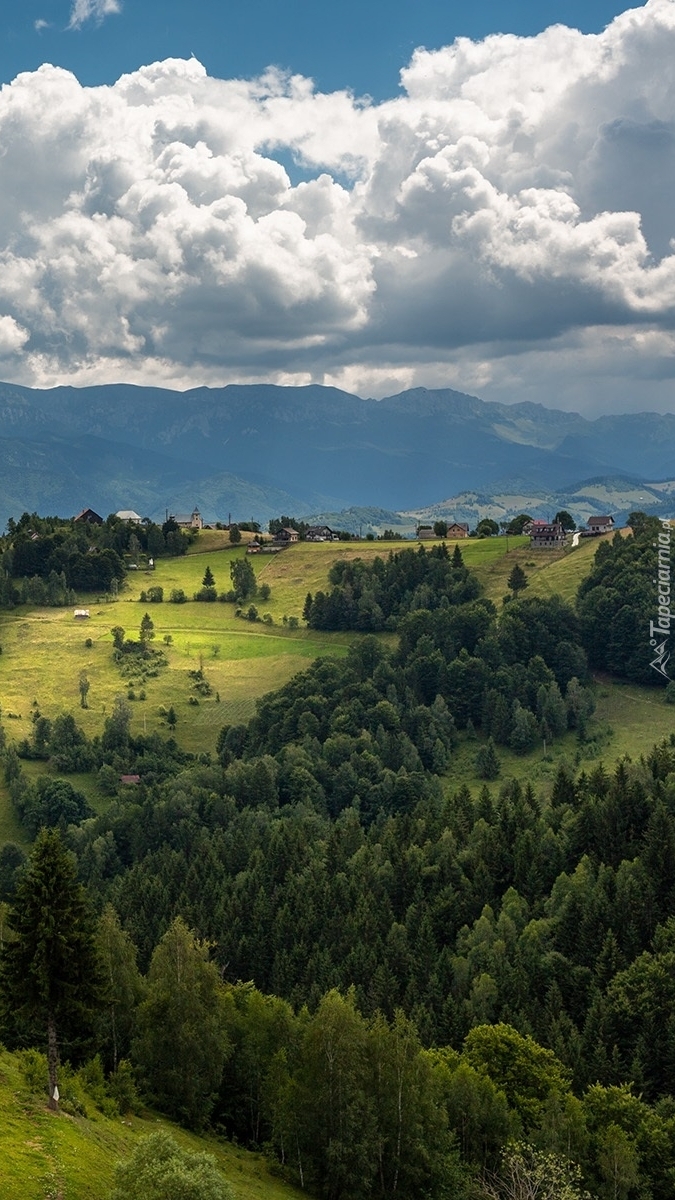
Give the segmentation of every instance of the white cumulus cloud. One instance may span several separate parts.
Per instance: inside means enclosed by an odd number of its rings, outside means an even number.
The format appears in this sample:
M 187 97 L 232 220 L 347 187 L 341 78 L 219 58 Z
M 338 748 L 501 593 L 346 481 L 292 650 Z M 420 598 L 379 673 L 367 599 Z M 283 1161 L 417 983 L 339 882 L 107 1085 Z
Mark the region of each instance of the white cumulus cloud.
M 531 39 L 497 34 L 477 43 L 463 38 L 438 51 L 418 50 L 402 74 L 402 96 L 377 105 L 346 93 L 318 94 L 310 80 L 273 71 L 250 81 L 212 79 L 195 59 L 158 62 L 123 77 L 110 87 L 83 88 L 70 73 L 48 66 L 19 77 L 0 91 L 0 336 L 10 318 L 19 332 L 13 378 L 36 383 L 117 379 L 185 384 L 261 378 L 327 381 L 376 395 L 414 384 L 454 386 L 508 399 L 524 396 L 569 406 L 672 407 L 675 341 L 675 0 L 650 0 L 592 36 L 558 25 Z M 119 10 L 118 0 L 74 0 L 71 26 Z
M 69 28 L 78 29 L 86 22 L 90 20 L 100 22 L 107 16 L 119 13 L 122 7 L 121 0 L 73 0 L 70 17 Z

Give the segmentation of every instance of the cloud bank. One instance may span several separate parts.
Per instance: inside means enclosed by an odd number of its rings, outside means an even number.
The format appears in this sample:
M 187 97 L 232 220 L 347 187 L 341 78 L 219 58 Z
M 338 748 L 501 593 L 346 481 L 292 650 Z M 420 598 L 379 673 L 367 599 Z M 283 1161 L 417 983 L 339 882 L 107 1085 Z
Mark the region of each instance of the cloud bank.
M 463 39 L 439 51 L 418 50 L 402 74 L 402 96 L 377 105 L 343 92 L 319 94 L 308 80 L 271 71 L 253 81 L 212 79 L 196 60 L 170 60 L 145 67 L 109 87 L 83 88 L 69 72 L 47 65 L 2 87 L 0 100 L 0 377 L 37 385 L 125 380 L 181 386 L 263 378 L 286 382 L 328 382 L 376 396 L 410 385 L 453 386 L 501 399 L 526 398 L 569 407 L 612 408 L 674 407 L 675 333 L 675 0 L 653 0 L 620 16 L 599 36 L 556 26 L 531 39 L 498 34 L 478 43 Z M 117 0 L 75 0 L 71 24 L 117 10 Z

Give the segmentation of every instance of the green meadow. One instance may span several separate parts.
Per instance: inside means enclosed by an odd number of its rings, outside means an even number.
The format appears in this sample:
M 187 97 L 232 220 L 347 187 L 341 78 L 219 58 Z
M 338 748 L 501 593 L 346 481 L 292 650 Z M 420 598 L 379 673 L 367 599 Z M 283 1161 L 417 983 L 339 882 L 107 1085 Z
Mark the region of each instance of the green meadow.
M 30 1091 L 20 1068 L 20 1056 L 1 1051 L 0 1059 L 0 1200 L 108 1200 L 113 1183 L 115 1162 L 130 1157 L 139 1139 L 161 1130 L 168 1132 L 185 1150 L 211 1153 L 239 1200 L 293 1200 L 302 1194 L 270 1173 L 268 1160 L 215 1137 L 198 1137 L 147 1111 L 141 1116 L 105 1117 L 93 1103 L 86 1102 L 86 1116 L 50 1112 L 42 1099 Z
M 221 725 L 246 721 L 254 712 L 256 699 L 280 686 L 319 655 L 345 655 L 354 634 L 307 631 L 300 620 L 306 594 L 327 587 L 330 567 L 338 559 L 370 558 L 403 548 L 410 543 L 367 542 L 298 544 L 276 555 L 249 555 L 259 583 L 271 587 L 268 601 L 255 600 L 260 616 L 270 614 L 272 625 L 235 616 L 235 605 L 219 602 L 174 604 L 167 601 L 172 589 L 181 587 L 190 598 L 200 587 L 207 564 L 211 568 L 219 593 L 230 589 L 230 562 L 246 554 L 245 545 L 231 547 L 226 531 L 202 531 L 185 558 L 158 560 L 155 571 L 130 571 L 125 588 L 116 601 L 90 595 L 78 598 L 90 611 L 89 620 L 75 620 L 71 609 L 20 609 L 0 615 L 0 703 L 5 729 L 16 741 L 28 734 L 35 709 L 51 718 L 70 710 L 90 737 L 100 732 L 117 696 L 129 697 L 129 686 L 112 657 L 112 627 L 120 625 L 129 637 L 137 637 L 141 619 L 147 610 L 154 622 L 154 645 L 164 650 L 168 665 L 141 686 L 133 684 L 132 725 L 135 732 L 169 732 L 165 715 L 172 706 L 177 718 L 175 735 L 180 744 L 194 753 L 212 752 Z M 589 744 L 579 747 L 572 735 L 522 758 L 501 750 L 502 778 L 523 777 L 544 785 L 553 777 L 559 758 L 580 762 L 601 756 L 609 764 L 621 754 L 638 755 L 675 728 L 675 708 L 664 703 L 662 691 L 605 680 L 596 683 L 596 711 Z M 599 539 L 588 539 L 562 551 L 531 550 L 528 538 L 499 538 L 459 542 L 465 563 L 478 573 L 486 594 L 500 609 L 510 573 L 516 561 L 527 571 L 529 595 L 549 596 L 557 592 L 570 603 L 591 565 Z M 478 786 L 474 766 L 476 743 L 460 741 L 448 782 Z M 25 840 L 0 780 L 0 842 Z M 97 810 L 106 805 L 92 777 L 73 779 Z M 201 669 L 212 689 L 209 696 L 197 695 L 189 672 Z M 141 603 L 139 594 L 155 584 L 164 588 L 164 603 Z M 84 670 L 89 681 L 88 708 L 80 707 L 79 678 Z M 45 769 L 42 763 L 26 763 L 23 769 L 35 774 Z M 284 617 L 298 618 L 298 629 L 284 624 Z

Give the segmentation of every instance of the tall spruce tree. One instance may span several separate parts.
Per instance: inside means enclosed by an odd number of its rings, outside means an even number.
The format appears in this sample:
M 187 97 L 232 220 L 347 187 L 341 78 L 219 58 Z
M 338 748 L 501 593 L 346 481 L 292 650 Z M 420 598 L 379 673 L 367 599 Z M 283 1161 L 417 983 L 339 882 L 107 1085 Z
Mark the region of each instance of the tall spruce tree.
M 527 574 L 517 562 L 513 568 L 508 578 L 507 585 L 516 597 L 520 591 L 525 589 L 529 586 Z
M 49 1075 L 49 1107 L 58 1108 L 57 1080 L 60 1042 L 65 1038 L 81 1038 L 90 1026 L 101 999 L 101 971 L 94 938 L 94 919 L 88 907 L 85 891 L 77 879 L 74 862 L 64 846 L 58 831 L 44 829 L 38 834 L 27 870 L 18 883 L 9 919 L 13 936 L 4 942 L 1 958 L 0 985 L 4 1005 L 19 1016 L 42 1025 L 46 1034 Z

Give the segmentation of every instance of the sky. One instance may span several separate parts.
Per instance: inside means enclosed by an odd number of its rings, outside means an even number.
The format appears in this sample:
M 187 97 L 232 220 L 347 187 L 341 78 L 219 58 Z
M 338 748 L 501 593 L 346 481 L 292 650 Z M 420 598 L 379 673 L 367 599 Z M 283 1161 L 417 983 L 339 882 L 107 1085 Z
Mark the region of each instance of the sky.
M 345 0 L 339 5 L 273 0 L 25 0 L 0 16 L 0 378 L 39 387 L 123 381 L 181 388 L 235 382 L 324 383 L 376 398 L 412 387 L 451 387 L 496 401 L 528 400 L 587 413 L 675 409 L 675 0 L 653 0 L 629 10 L 610 3 L 441 3 L 436 0 Z

